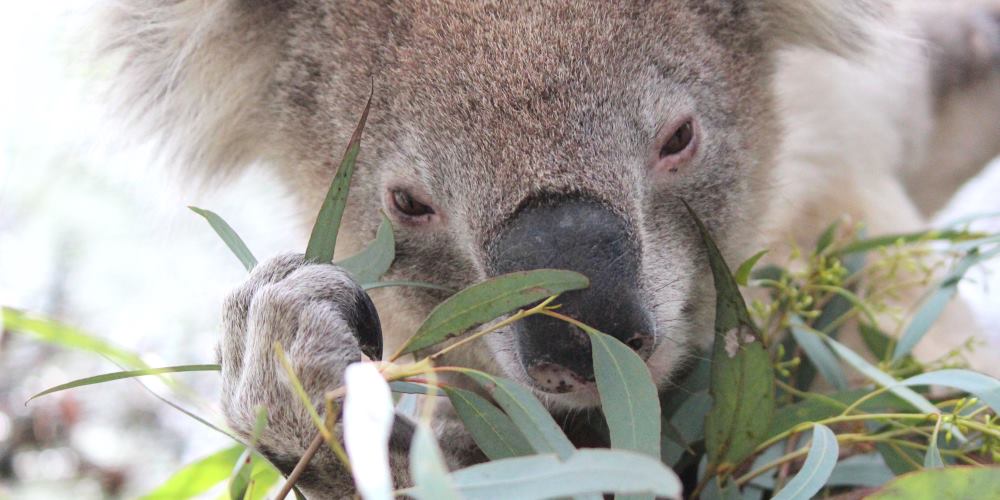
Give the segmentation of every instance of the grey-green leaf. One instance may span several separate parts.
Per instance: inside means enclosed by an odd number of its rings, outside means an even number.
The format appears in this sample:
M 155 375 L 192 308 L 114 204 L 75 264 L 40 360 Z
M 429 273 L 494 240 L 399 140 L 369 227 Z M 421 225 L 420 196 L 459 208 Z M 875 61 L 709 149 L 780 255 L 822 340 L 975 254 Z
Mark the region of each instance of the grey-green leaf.
M 220 216 L 211 211 L 192 206 L 187 207 L 197 214 L 205 218 L 212 228 L 244 266 L 247 271 L 251 271 L 257 264 L 257 260 L 244 242 L 231 226 Z
M 955 265 L 939 286 L 922 305 L 900 338 L 893 353 L 893 362 L 898 361 L 909 354 L 912 350 L 924 337 L 943 312 L 946 306 L 958 294 L 958 285 L 971 268 L 995 256 L 1000 254 L 1000 247 L 989 252 L 982 254 L 977 250 L 973 250 Z
M 328 263 L 332 262 L 341 221 L 346 205 L 357 158 L 360 151 L 361 136 L 367 120 L 372 100 L 370 95 L 361 117 L 353 134 L 318 215 L 309 240 L 305 254 L 305 258 L 308 262 L 319 263 Z
M 509 380 L 492 376 L 484 373 L 471 370 L 463 370 L 464 373 L 472 378 L 491 394 L 493 398 L 511 419 L 514 424 L 534 449 L 539 454 L 554 453 L 564 460 L 574 453 L 575 448 L 548 411 L 529 390 Z
M 1000 381 L 983 374 L 966 370 L 951 369 L 921 374 L 903 381 L 899 385 L 910 386 L 933 385 L 948 387 L 961 390 L 975 395 L 995 412 L 1000 413 Z
M 706 419 L 705 433 L 710 465 L 716 469 L 731 467 L 746 458 L 766 436 L 774 411 L 774 374 L 770 358 L 760 339 L 756 326 L 751 319 L 744 300 L 729 268 L 708 230 L 691 207 L 685 203 L 702 238 L 713 276 L 717 296 L 715 326 L 715 340 L 713 349 L 710 393 L 715 404 Z
M 565 461 L 553 455 L 543 455 L 500 460 L 470 467 L 454 472 L 453 478 L 457 487 L 464 497 L 470 500 L 504 500 L 514 498 L 527 500 L 599 493 L 644 494 L 667 498 L 680 498 L 682 491 L 681 483 L 675 474 L 656 459 L 640 454 L 619 450 L 584 449 L 576 452 Z
M 171 500 L 195 497 L 206 492 L 227 479 L 245 449 L 242 445 L 237 445 L 215 453 L 186 466 L 153 491 L 142 497 L 142 500 Z
M 794 318 L 791 324 L 791 332 L 796 342 L 803 350 L 823 377 L 838 390 L 846 390 L 848 386 L 847 378 L 838 359 L 825 343 L 819 333 L 809 328 L 799 318 Z
M 534 454 L 533 449 L 508 416 L 491 403 L 477 394 L 472 392 L 452 387 L 443 387 L 456 412 L 477 444 L 490 460 L 496 460 Z
M 557 270 L 537 270 L 533 271 L 511 273 L 476 284 L 454 295 L 434 308 L 430 314 L 401 350 L 402 355 L 438 344 L 471 328 L 563 292 L 585 288 L 589 285 L 589 280 L 579 273 Z
M 219 371 L 221 366 L 214 364 L 207 364 L 203 365 L 186 365 L 169 367 L 117 372 L 99 375 L 76 380 L 50 388 L 34 395 L 26 401 L 28 402 L 42 396 L 70 389 L 113 381 L 130 378 L 145 376 L 160 375 L 170 373 Z
M 434 438 L 434 433 L 426 422 L 418 422 L 410 452 L 410 470 L 415 486 L 409 493 L 419 500 L 458 500 L 462 498 L 456 490 L 444 461 L 443 455 Z
M 824 425 L 816 424 L 813 428 L 813 436 L 811 445 L 805 461 L 800 471 L 774 496 L 774 500 L 793 500 L 813 497 L 823 488 L 835 468 L 839 455 L 839 447 L 837 439 L 833 432 Z
M 609 427 L 612 448 L 634 451 L 658 458 L 660 451 L 661 412 L 657 391 L 645 362 L 630 348 L 614 338 L 593 329 L 587 329 L 592 345 L 594 372 L 601 401 L 601 407 Z
M 337 264 L 350 273 L 356 282 L 363 286 L 374 284 L 388 271 L 395 258 L 395 241 L 391 221 L 383 214 L 381 223 L 378 229 L 375 240 L 359 253 L 343 260 Z
M 906 475 L 899 478 L 882 490 L 867 497 L 872 500 L 904 500 L 927 499 L 979 499 L 1000 498 L 1000 471 L 995 467 L 951 467 L 940 469 L 933 469 Z

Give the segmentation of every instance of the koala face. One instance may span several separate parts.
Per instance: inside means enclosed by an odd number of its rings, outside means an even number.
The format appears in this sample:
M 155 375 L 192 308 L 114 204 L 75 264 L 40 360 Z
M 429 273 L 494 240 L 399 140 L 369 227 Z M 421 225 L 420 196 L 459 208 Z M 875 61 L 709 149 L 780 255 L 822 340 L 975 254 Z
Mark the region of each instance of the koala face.
M 459 288 L 502 273 L 541 268 L 573 269 L 591 278 L 591 288 L 561 296 L 562 311 L 626 343 L 645 359 L 655 379 L 663 384 L 694 350 L 712 340 L 713 288 L 699 237 L 681 200 L 686 200 L 705 221 L 731 262 L 754 250 L 747 240 L 763 207 L 772 156 L 779 143 L 769 84 L 775 40 L 806 38 L 814 31 L 817 44 L 837 45 L 837 19 L 853 19 L 851 10 L 873 1 L 704 0 L 529 2 L 336 2 L 325 0 L 290 0 L 272 3 L 220 1 L 206 15 L 188 2 L 131 16 L 162 17 L 139 25 L 160 38 L 133 49 L 131 79 L 146 86 L 132 98 L 173 113 L 152 126 L 168 129 L 186 109 L 205 136 L 190 137 L 189 159 L 221 167 L 261 157 L 277 167 L 311 213 L 315 213 L 372 82 L 375 95 L 344 227 L 348 244 L 356 248 L 372 237 L 383 212 L 393 220 L 398 255 L 388 278 L 424 281 Z M 589 339 L 574 328 L 547 318 L 531 318 L 456 352 L 445 362 L 489 370 L 533 386 L 556 406 L 577 407 L 597 404 Z M 444 294 L 421 289 L 390 289 L 375 293 L 389 350 L 403 342 Z M 180 79 L 150 87 L 153 72 Z M 149 49 L 167 52 L 187 48 L 184 62 Z M 177 16 L 188 16 L 188 29 L 174 34 Z M 782 36 L 773 30 L 784 18 L 792 28 Z M 204 111 L 206 102 L 222 111 Z
M 768 152 L 770 102 L 766 95 L 767 61 L 761 40 L 745 27 L 753 21 L 733 10 L 696 8 L 683 2 L 638 3 L 627 7 L 606 2 L 579 2 L 568 5 L 545 4 L 528 8 L 512 4 L 414 5 L 402 16 L 409 22 L 386 66 L 375 75 L 376 93 L 385 96 L 375 105 L 359 181 L 365 194 L 354 198 L 371 222 L 381 210 L 392 218 L 399 243 L 392 279 L 420 280 L 458 287 L 507 272 L 544 268 L 571 269 L 591 278 L 591 288 L 561 296 L 562 311 L 628 344 L 646 360 L 658 380 L 664 380 L 693 349 L 711 337 L 712 288 L 697 234 L 680 200 L 687 200 L 707 220 L 723 244 L 732 246 L 756 213 L 752 187 Z M 596 404 L 589 338 L 573 326 L 538 316 L 491 335 L 464 364 L 484 365 L 528 384 L 568 405 Z M 441 296 L 425 291 L 397 290 L 382 298 L 383 311 L 408 307 L 419 318 Z

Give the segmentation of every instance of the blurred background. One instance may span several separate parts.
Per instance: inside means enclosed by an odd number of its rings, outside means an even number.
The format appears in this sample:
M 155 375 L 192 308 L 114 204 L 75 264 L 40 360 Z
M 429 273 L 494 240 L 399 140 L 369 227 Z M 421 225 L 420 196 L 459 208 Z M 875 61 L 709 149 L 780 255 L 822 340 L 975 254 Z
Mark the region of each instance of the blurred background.
M 139 354 L 152 366 L 213 363 L 218 317 L 224 295 L 244 278 L 245 271 L 204 222 L 185 207 L 195 205 L 217 211 L 236 228 L 259 257 L 304 247 L 304 228 L 294 226 L 299 214 L 274 181 L 258 171 L 210 192 L 193 192 L 170 177 L 170 168 L 155 167 L 150 152 L 141 146 L 122 148 L 120 131 L 110 124 L 100 91 L 111 70 L 88 59 L 93 0 L 47 0 L 43 2 L 6 1 L 0 7 L 0 60 L 5 74 L 0 80 L 0 304 L 55 318 Z M 162 482 L 184 463 L 230 444 L 227 439 L 156 399 L 149 391 L 168 394 L 155 380 L 146 380 L 148 390 L 132 379 L 64 392 L 24 404 L 32 394 L 70 380 L 118 370 L 114 364 L 92 354 L 58 348 L 9 332 L 0 332 L 0 498 L 55 498 L 71 492 L 76 499 L 140 496 Z M 961 193 L 939 218 L 947 222 L 965 214 L 1000 211 L 1000 162 L 995 163 Z M 1000 338 L 1000 265 L 978 271 L 963 285 L 962 294 L 972 303 L 983 325 Z M 184 400 L 184 406 L 216 422 L 217 373 L 178 374 L 200 396 Z M 1000 219 L 981 221 L 980 229 L 1000 231 Z

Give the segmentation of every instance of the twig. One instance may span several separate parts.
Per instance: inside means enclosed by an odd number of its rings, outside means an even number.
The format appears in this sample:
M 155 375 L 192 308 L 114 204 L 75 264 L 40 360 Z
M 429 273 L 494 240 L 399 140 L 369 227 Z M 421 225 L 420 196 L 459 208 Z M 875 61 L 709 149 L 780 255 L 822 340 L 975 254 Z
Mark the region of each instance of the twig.
M 285 483 L 277 494 L 276 499 L 283 500 L 291 491 L 295 484 L 308 466 L 311 460 L 322 446 L 324 439 L 322 433 L 317 433 L 316 437 L 312 441 L 297 464 L 289 475 Z

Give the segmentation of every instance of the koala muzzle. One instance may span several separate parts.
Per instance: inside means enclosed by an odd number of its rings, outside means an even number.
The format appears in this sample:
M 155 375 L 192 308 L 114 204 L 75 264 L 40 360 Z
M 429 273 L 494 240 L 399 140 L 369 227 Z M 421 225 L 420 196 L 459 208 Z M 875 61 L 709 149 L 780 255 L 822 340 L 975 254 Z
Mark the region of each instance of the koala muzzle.
M 509 222 L 505 229 L 490 247 L 491 269 L 496 274 L 538 269 L 562 269 L 575 271 L 587 275 L 591 282 L 589 289 L 565 293 L 558 300 L 561 312 L 620 340 L 646 359 L 652 351 L 654 342 L 653 324 L 639 292 L 641 256 L 638 243 L 625 220 L 601 204 L 586 200 L 554 198 L 526 204 Z M 514 324 L 520 357 L 524 368 L 542 391 L 564 393 L 580 389 L 594 382 L 591 344 L 587 335 L 574 326 L 549 317 L 534 316 Z

